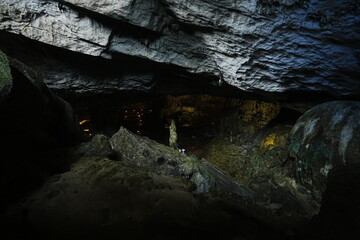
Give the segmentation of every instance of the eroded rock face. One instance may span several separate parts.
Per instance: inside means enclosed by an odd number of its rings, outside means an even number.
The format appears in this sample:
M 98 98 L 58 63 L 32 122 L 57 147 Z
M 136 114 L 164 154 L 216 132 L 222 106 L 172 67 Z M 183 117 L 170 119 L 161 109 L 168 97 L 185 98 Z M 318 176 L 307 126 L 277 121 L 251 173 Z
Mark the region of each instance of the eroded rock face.
M 327 1 L 313 0 L 273 1 L 263 0 L 235 1 L 173 0 L 159 1 L 155 0 L 147 1 L 128 0 L 119 2 L 110 0 L 92 1 L 78 0 L 54 1 L 20 0 L 22 1 L 6 0 L 1 2 L 0 30 L 22 35 L 31 39 L 84 54 L 112 59 L 118 56 L 130 56 L 156 63 L 179 67 L 185 72 L 195 74 L 188 77 L 196 80 L 199 75 L 208 76 L 210 81 L 219 86 L 224 82 L 248 92 L 260 92 L 281 93 L 295 90 L 312 92 L 325 93 L 333 97 L 353 97 L 359 95 L 359 66 L 357 57 L 360 51 L 358 43 L 360 36 L 359 25 L 360 20 L 358 2 L 350 0 Z M 48 79 L 56 82 L 60 79 Z
M 335 168 L 343 166 L 350 166 L 359 162 L 360 156 L 360 149 L 359 145 L 360 137 L 360 102 L 335 101 L 325 103 L 317 106 L 308 111 L 302 116 L 298 120 L 292 129 L 290 141 L 290 154 L 296 158 L 298 176 L 300 181 L 311 190 L 313 194 L 317 199 L 321 199 L 323 193 L 325 192 L 328 173 Z

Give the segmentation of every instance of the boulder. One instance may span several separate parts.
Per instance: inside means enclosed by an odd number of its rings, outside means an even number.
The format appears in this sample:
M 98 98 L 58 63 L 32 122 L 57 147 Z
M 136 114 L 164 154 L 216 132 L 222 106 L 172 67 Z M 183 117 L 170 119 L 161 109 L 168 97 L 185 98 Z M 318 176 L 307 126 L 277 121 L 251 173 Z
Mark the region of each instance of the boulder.
M 290 143 L 289 147 L 290 155 L 296 159 L 298 180 L 309 189 L 311 189 L 313 195 L 320 201 L 323 193 L 325 193 L 328 174 L 333 169 L 343 166 L 351 166 L 360 161 L 360 102 L 346 101 L 334 101 L 321 104 L 313 108 L 308 111 L 298 119 L 291 132 Z
M 117 159 L 121 161 L 131 163 L 138 166 L 144 167 L 163 174 L 174 176 L 182 176 L 187 178 L 196 185 L 195 193 L 201 193 L 213 191 L 234 195 L 252 200 L 253 192 L 234 180 L 233 178 L 217 167 L 203 159 L 199 160 L 194 156 L 188 156 L 164 145 L 158 143 L 150 139 L 136 135 L 132 133 L 123 127 L 121 127 L 119 131 L 111 137 L 110 142 Z

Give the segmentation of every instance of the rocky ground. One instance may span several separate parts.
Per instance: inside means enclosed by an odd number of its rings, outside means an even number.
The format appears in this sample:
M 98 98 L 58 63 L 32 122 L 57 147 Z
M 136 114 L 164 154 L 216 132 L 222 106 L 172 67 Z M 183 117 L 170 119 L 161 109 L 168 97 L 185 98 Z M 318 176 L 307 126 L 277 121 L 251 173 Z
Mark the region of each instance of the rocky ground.
M 90 143 L 83 144 L 73 152 L 78 158 L 72 165 L 69 171 L 55 175 L 47 179 L 45 184 L 18 203 L 11 206 L 2 216 L 5 226 L 12 231 L 6 231 L 10 240 L 30 236 L 39 239 L 89 238 L 104 239 L 112 238 L 139 239 L 181 239 L 186 238 L 235 239 L 260 239 L 270 236 L 275 239 L 287 239 L 293 237 L 304 223 L 304 219 L 293 219 L 289 222 L 286 216 L 276 217 L 253 201 L 251 191 L 234 182 L 224 173 L 216 171 L 209 171 L 209 166 L 194 158 L 190 173 L 188 168 L 180 175 L 168 168 L 182 171 L 178 161 L 190 161 L 186 157 L 168 147 L 158 145 L 150 140 L 135 135 L 123 129 L 117 135 L 122 135 L 123 139 L 135 138 L 140 149 L 133 149 L 132 153 L 123 151 L 128 156 L 120 161 L 109 152 L 109 143 L 104 136 L 98 136 Z M 163 149 L 162 168 L 150 168 L 148 162 L 144 162 L 138 167 L 145 150 L 151 154 L 158 146 Z M 117 145 L 111 145 L 118 151 L 133 146 L 130 141 L 120 144 L 118 136 L 109 142 L 117 141 Z M 214 181 L 218 184 L 210 190 L 197 185 L 199 181 L 210 186 Z M 139 162 L 130 162 L 135 156 Z M 201 178 L 206 171 L 207 178 Z M 232 188 L 224 188 L 225 183 Z M 111 159 L 105 156 L 111 156 L 116 158 Z

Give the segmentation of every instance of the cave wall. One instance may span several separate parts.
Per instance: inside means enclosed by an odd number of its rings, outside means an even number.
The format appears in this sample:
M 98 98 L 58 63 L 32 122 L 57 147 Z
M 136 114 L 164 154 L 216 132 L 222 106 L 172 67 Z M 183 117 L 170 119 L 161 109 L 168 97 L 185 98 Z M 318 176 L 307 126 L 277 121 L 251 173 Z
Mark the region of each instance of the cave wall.
M 1 180 L 0 178 L 1 192 L 0 210 L 2 213 L 8 205 L 14 201 L 18 201 L 28 193 L 38 187 L 47 176 L 66 170 L 70 162 L 69 158 L 64 158 L 67 154 L 66 149 L 80 142 L 78 127 L 73 109 L 70 104 L 53 93 L 43 82 L 40 76 L 32 69 L 20 62 L 14 59 L 5 57 L 7 56 L 0 52 L 1 57 L 0 66 L 1 70 L 0 83 L 5 83 L 0 96 L 0 152 Z

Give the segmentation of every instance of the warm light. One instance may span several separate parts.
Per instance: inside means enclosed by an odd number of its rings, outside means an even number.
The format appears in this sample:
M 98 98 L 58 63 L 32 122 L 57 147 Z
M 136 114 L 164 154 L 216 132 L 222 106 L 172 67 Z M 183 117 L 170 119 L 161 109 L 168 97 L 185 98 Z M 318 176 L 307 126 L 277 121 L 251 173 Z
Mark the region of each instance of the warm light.
M 91 131 L 89 130 L 91 129 L 85 129 L 82 131 L 87 132 Z
M 196 109 L 197 108 L 188 106 L 184 106 L 182 107 L 183 111 L 184 111 L 192 113 L 196 111 Z
M 82 125 L 85 123 L 90 122 L 90 120 L 86 119 L 81 121 L 80 120 L 79 124 Z
M 272 148 L 276 147 L 276 134 L 272 133 L 268 135 L 261 144 L 261 148 L 262 147 L 269 150 L 274 149 Z

